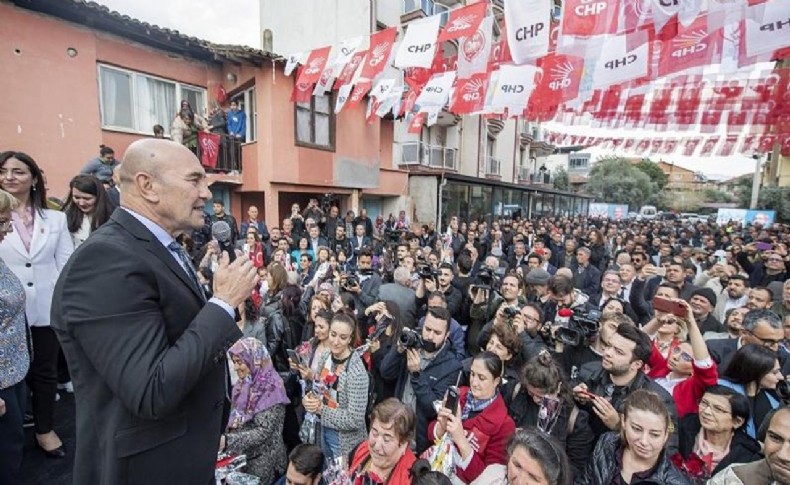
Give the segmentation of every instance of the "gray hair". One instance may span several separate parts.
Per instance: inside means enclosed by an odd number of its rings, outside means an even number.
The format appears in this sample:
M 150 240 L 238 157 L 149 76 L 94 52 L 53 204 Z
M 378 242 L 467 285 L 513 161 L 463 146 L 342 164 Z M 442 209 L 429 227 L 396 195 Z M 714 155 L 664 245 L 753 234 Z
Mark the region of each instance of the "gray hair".
M 517 448 L 523 448 L 541 467 L 544 475 L 550 485 L 566 485 L 570 483 L 570 477 L 568 472 L 570 465 L 566 454 L 563 448 L 555 439 L 536 430 L 529 429 L 518 429 L 512 437 L 508 446 L 508 453 L 510 457 Z
M 8 212 L 16 208 L 18 204 L 18 200 L 11 194 L 1 189 L 0 190 L 0 213 L 4 212 Z
M 582 246 L 577 249 L 577 253 L 579 252 L 583 252 L 588 256 L 592 255 L 591 254 L 591 250 L 589 248 Z
M 408 269 L 402 266 L 398 266 L 395 270 L 393 274 L 393 278 L 395 282 L 399 283 L 405 286 L 409 286 L 411 279 L 411 275 Z
M 757 325 L 763 323 L 768 325 L 774 329 L 782 329 L 782 320 L 775 312 L 765 309 L 757 309 L 755 310 L 751 310 L 744 315 L 742 325 L 744 329 L 750 332 L 754 331 Z

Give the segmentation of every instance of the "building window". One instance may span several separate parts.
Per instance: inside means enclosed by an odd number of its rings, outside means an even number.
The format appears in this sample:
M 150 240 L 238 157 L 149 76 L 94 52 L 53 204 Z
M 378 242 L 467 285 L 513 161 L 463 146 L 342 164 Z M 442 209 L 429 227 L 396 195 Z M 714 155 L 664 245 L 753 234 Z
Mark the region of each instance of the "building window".
M 240 110 L 244 111 L 246 116 L 246 129 L 245 138 L 246 142 L 256 141 L 257 137 L 257 115 L 255 93 L 255 87 L 251 87 L 234 96 L 232 100 L 238 104 Z
M 586 157 L 582 158 L 575 157 L 577 158 L 569 158 L 569 169 L 582 169 L 587 167 L 588 165 L 588 160 Z
M 301 145 L 332 150 L 334 149 L 334 114 L 332 108 L 332 95 L 322 95 L 320 96 L 313 96 L 309 103 L 296 103 L 296 144 Z
M 206 110 L 206 89 L 114 67 L 99 65 L 99 88 L 102 128 L 116 129 L 147 134 L 152 134 L 153 125 L 162 125 L 167 133 L 182 100 L 187 100 L 196 114 L 202 115 Z

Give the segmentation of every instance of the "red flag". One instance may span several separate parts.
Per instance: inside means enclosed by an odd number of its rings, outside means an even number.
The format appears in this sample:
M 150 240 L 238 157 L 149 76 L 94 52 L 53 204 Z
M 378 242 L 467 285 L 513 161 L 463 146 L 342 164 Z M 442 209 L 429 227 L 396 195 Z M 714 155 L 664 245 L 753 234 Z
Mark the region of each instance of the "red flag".
M 701 137 L 694 137 L 690 138 L 686 138 L 683 142 L 683 153 L 682 151 L 683 156 L 689 157 L 693 156 L 693 155 L 697 148 L 700 143 L 701 143 L 702 139 Z
M 721 136 L 712 136 L 707 139 L 703 145 L 698 156 L 702 156 L 706 157 L 711 155 Z
M 652 9 L 650 5 L 651 0 L 622 0 L 622 14 L 620 19 L 621 23 L 617 32 L 631 31 L 649 24 L 653 22 L 653 18 Z
M 349 61 L 343 68 L 338 76 L 335 84 L 335 88 L 339 89 L 339 87 L 351 82 L 355 73 L 367 54 L 366 50 L 358 51 L 354 53 Z
M 438 36 L 438 42 L 441 43 L 445 41 L 472 35 L 476 32 L 485 16 L 488 6 L 487 2 L 482 1 L 462 8 L 458 8 L 450 11 L 449 18 L 445 26 Z
M 782 156 L 790 156 L 790 135 L 786 135 L 781 141 L 780 152 Z
M 312 97 L 313 85 L 315 83 L 302 83 L 298 81 L 302 76 L 302 71 L 304 70 L 304 66 L 299 66 L 298 68 L 297 75 L 292 92 L 290 100 L 291 102 L 302 103 L 309 103 Z
M 660 154 L 664 140 L 661 138 L 656 138 L 651 141 L 650 149 L 652 154 Z
M 764 135 L 759 138 L 758 151 L 762 153 L 767 153 L 773 150 L 774 145 L 777 140 L 775 135 Z
M 198 134 L 198 143 L 200 147 L 200 153 L 201 163 L 204 167 L 213 169 L 217 167 L 219 149 L 221 138 L 219 134 L 206 133 L 201 130 Z
M 650 140 L 648 139 L 642 139 L 638 144 L 635 151 L 636 154 L 641 154 L 648 150 L 650 146 Z
M 408 133 L 413 134 L 420 134 L 424 123 L 427 117 L 427 113 L 422 112 L 414 115 L 409 125 L 408 129 Z
M 639 124 L 642 118 L 642 114 L 641 113 L 645 98 L 645 94 L 633 94 L 626 99 L 624 111 L 626 122 L 628 122 L 630 126 L 635 126 Z
M 704 133 L 712 133 L 716 131 L 721 121 L 722 115 L 722 111 L 712 111 L 704 110 L 700 122 L 700 131 Z
M 673 154 L 677 148 L 678 140 L 674 138 L 670 138 L 665 140 L 662 149 L 662 154 L 667 155 Z
M 467 79 L 458 79 L 453 93 L 453 97 L 450 103 L 450 111 L 460 115 L 480 111 L 484 108 L 487 88 L 488 84 L 489 73 L 476 73 Z
M 297 84 L 315 84 L 320 78 L 328 59 L 331 47 L 323 47 L 312 51 L 305 63 L 302 67 L 301 72 L 297 80 Z
M 758 146 L 758 142 L 759 140 L 757 135 L 751 134 L 745 136 L 738 150 L 738 153 L 743 154 L 750 155 Z
M 734 154 L 735 146 L 738 140 L 738 135 L 728 135 L 717 151 L 716 155 L 726 157 Z
M 631 151 L 632 148 L 634 148 L 636 141 L 634 138 L 629 138 L 625 140 L 623 144 L 623 150 L 627 151 Z
M 361 74 L 361 78 L 371 81 L 385 68 L 394 44 L 397 33 L 397 27 L 390 27 L 390 28 L 380 31 L 370 36 L 370 47 L 368 51 L 368 55 L 364 62 Z
M 586 37 L 616 32 L 617 27 L 616 22 L 618 11 L 618 0 L 566 0 L 563 5 L 562 28 L 562 35 Z
M 661 42 L 661 50 L 658 75 L 662 76 L 692 68 L 697 68 L 709 65 L 713 62 L 715 54 L 720 53 L 723 37 L 723 29 L 720 28 L 708 33 L 708 21 L 707 16 L 700 16 L 688 27 L 681 26 L 677 36 L 667 41 Z
M 354 87 L 350 95 L 346 105 L 348 107 L 353 107 L 359 104 L 362 100 L 365 95 L 370 91 L 372 87 L 372 83 L 369 81 L 359 81 Z
M 543 71 L 543 75 L 532 96 L 552 101 L 546 105 L 558 104 L 575 99 L 578 95 L 580 83 L 584 66 L 584 59 L 573 56 L 551 54 L 540 59 L 539 64 Z
M 648 122 L 654 124 L 661 124 L 666 125 L 668 122 L 669 109 L 672 99 L 673 91 L 670 89 L 655 89 L 648 116 Z

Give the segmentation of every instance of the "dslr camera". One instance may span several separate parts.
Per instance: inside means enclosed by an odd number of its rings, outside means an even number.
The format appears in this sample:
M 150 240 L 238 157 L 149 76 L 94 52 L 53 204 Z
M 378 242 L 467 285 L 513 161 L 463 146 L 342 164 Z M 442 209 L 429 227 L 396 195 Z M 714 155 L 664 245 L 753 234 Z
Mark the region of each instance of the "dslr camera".
M 438 277 L 438 271 L 429 264 L 422 264 L 417 267 L 417 272 L 418 276 L 422 279 L 434 279 Z
M 490 290 L 494 289 L 494 284 L 495 276 L 493 271 L 489 267 L 484 266 L 478 271 L 477 275 L 477 279 L 479 283 L 474 285 L 475 289 Z
M 552 325 L 547 322 L 541 330 L 541 334 L 545 340 L 551 343 L 557 342 L 574 347 L 584 344 L 585 345 L 589 344 L 590 340 L 598 331 L 601 314 L 600 310 L 596 309 L 590 309 L 586 311 L 582 309 L 576 309 L 568 322 L 567 326 L 560 326 L 552 334 Z
M 354 274 L 350 274 L 343 280 L 341 285 L 343 289 L 348 290 L 356 286 L 360 286 L 360 282 L 358 277 Z
M 402 346 L 407 349 L 411 349 L 422 350 L 424 343 L 421 334 L 416 331 L 409 328 L 404 328 L 399 338 L 399 341 Z

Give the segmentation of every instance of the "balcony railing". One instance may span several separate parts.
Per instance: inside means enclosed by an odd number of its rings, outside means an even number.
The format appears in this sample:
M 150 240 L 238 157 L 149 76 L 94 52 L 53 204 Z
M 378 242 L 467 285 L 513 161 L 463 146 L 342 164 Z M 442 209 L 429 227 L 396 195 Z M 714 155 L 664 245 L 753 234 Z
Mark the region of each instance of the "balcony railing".
M 444 26 L 449 18 L 449 8 L 445 5 L 434 2 L 434 0 L 403 0 L 403 8 L 402 15 L 406 16 L 410 19 L 431 16 L 436 14 L 441 15 L 440 25 Z
M 518 170 L 518 179 L 522 181 L 528 181 L 529 179 L 529 168 L 527 167 L 519 167 Z
M 240 173 L 242 170 L 242 158 L 241 141 L 231 135 L 217 134 L 213 134 L 213 136 L 219 136 L 219 146 L 217 147 L 212 143 L 204 145 L 200 141 L 202 137 L 199 137 L 199 141 L 196 148 L 196 155 L 208 172 L 216 172 L 223 173 L 236 172 Z M 211 151 L 217 149 L 216 158 L 216 165 L 213 165 L 209 162 L 214 159 Z
M 490 175 L 499 176 L 501 175 L 501 162 L 499 159 L 492 157 L 488 157 L 486 163 L 486 175 Z
M 534 184 L 549 184 L 551 181 L 551 177 L 549 173 L 539 174 L 531 174 L 529 177 L 530 182 Z
M 405 142 L 401 144 L 401 166 L 425 166 L 430 168 L 439 169 L 457 170 L 456 161 L 456 149 L 443 147 L 438 145 L 431 145 L 420 142 Z

